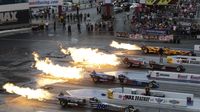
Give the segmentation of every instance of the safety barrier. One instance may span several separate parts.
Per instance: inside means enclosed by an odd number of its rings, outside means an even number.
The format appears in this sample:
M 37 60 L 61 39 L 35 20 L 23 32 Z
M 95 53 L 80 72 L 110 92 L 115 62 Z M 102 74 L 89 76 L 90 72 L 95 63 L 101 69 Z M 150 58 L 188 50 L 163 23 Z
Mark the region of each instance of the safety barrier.
M 165 80 L 172 80 L 177 81 L 188 82 L 199 83 L 200 81 L 200 74 L 196 74 L 184 73 L 171 72 L 159 71 L 149 71 L 148 76 L 148 78 L 158 79 Z
M 200 65 L 200 57 L 192 56 L 181 56 L 177 55 L 179 56 L 167 56 L 167 63 L 172 64 L 178 64 L 193 65 Z

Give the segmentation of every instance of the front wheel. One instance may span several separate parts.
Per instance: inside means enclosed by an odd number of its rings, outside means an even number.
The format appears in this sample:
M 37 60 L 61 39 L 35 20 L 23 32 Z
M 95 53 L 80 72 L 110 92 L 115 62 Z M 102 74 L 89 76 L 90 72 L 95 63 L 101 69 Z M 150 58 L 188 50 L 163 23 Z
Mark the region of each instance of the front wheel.
M 190 53 L 187 55 L 192 56 L 193 56 L 193 53 Z
M 129 105 L 129 106 L 125 108 L 124 112 L 135 112 L 135 110 L 133 106 L 131 105 Z
M 181 72 L 182 70 L 181 66 L 177 66 L 176 70 L 177 72 Z
M 67 102 L 63 100 L 60 100 L 60 104 L 62 108 L 63 106 L 63 108 L 67 106 Z
M 154 70 L 154 65 L 152 64 L 149 65 L 150 69 L 150 70 Z

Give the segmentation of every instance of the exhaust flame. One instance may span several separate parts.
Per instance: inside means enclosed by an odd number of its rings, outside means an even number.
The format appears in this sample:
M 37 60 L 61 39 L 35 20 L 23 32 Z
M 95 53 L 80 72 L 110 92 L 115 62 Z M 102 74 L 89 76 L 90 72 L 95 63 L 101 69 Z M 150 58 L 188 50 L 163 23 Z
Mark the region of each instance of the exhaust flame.
M 10 93 L 14 93 L 18 95 L 20 95 L 27 98 L 28 99 L 36 99 L 40 101 L 47 100 L 47 99 L 51 99 L 52 95 L 52 94 L 49 93 L 49 92 L 42 89 L 36 89 L 36 90 L 28 88 L 29 87 L 23 87 L 25 88 L 16 86 L 14 84 L 10 83 L 6 83 L 3 87 L 5 90 L 6 88 L 6 91 Z
M 55 78 L 57 79 L 51 78 L 47 78 L 39 77 L 36 82 L 37 82 L 37 87 L 42 87 L 47 85 L 51 85 L 57 83 L 61 83 L 69 81 L 64 79 L 59 79 Z
M 120 49 L 133 50 L 141 50 L 141 48 L 139 46 L 135 45 L 128 44 L 124 43 L 119 43 L 115 41 L 111 41 L 113 42 L 109 45 L 112 47 Z
M 33 55 L 36 62 L 35 63 L 34 67 L 35 67 L 39 70 L 43 71 L 44 73 L 52 76 L 56 78 L 72 79 L 78 79 L 82 78 L 82 75 L 83 69 L 74 67 L 65 67 L 53 64 L 52 61 L 47 58 L 44 60 L 39 60 L 39 56 L 38 54 L 34 52 Z
M 61 46 L 61 52 L 65 54 L 65 55 L 69 54 L 69 50 L 68 52 L 65 48 L 64 50 Z
M 76 49 L 78 48 L 68 48 L 67 51 L 71 53 L 70 54 L 72 58 L 75 63 L 80 63 L 88 65 L 98 66 L 105 65 L 110 65 L 115 66 L 119 64 L 120 64 L 120 62 L 117 56 L 113 54 L 106 54 L 102 52 L 99 52 L 98 49 L 84 48 Z M 64 51 L 63 53 L 65 53 Z

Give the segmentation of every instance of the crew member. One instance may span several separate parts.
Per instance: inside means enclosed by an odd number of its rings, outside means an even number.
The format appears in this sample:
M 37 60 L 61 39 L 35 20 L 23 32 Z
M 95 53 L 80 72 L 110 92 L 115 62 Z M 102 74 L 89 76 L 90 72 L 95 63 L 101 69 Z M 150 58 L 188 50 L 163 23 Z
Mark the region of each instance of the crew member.
M 68 34 L 71 35 L 71 25 L 69 23 L 68 28 Z
M 56 31 L 56 20 L 54 20 L 54 31 Z
M 48 32 L 48 28 L 49 24 L 47 20 L 45 23 L 45 27 Z
M 163 48 L 160 48 L 159 50 L 160 62 L 161 63 L 163 63 L 163 52 L 164 52 Z
M 77 24 L 78 32 L 81 33 L 81 27 L 80 23 Z
M 150 87 L 145 87 L 145 94 L 146 96 L 150 96 L 151 95 L 150 92 Z

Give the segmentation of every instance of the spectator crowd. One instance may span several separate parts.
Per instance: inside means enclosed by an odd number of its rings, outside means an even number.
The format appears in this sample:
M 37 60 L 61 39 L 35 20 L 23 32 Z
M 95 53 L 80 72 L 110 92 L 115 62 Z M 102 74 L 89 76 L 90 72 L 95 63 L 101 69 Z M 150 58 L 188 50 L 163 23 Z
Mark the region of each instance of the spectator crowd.
M 159 30 L 163 31 L 163 30 L 167 32 L 167 34 L 171 34 L 182 35 L 188 34 L 189 35 L 197 34 L 200 30 L 200 26 L 199 25 L 195 23 L 195 19 L 198 9 L 198 0 L 180 0 L 180 2 L 176 4 L 164 5 L 141 5 L 135 9 L 134 13 L 131 20 L 132 25 L 132 29 L 134 33 L 143 33 L 145 29 L 146 30 Z

